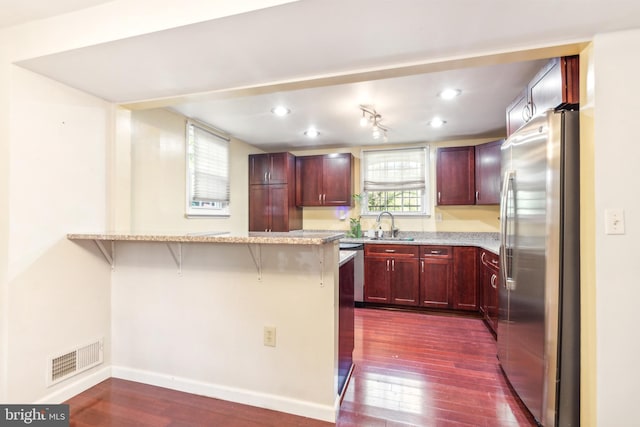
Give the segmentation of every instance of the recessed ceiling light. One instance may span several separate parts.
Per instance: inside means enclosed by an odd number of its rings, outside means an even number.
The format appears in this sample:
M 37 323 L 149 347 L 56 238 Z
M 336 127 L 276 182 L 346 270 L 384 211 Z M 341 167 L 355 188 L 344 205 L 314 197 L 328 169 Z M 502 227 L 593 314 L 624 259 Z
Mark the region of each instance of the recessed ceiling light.
M 439 97 L 446 100 L 450 100 L 453 99 L 461 94 L 461 90 L 457 89 L 452 89 L 448 88 L 450 89 L 445 89 L 438 94 Z
M 278 116 L 285 116 L 289 114 L 291 110 L 283 106 L 277 106 L 271 109 L 272 113 Z
M 436 128 L 442 127 L 447 122 L 439 118 L 435 118 L 428 122 L 429 126 Z
M 319 131 L 314 128 L 309 128 L 308 130 L 304 132 L 305 136 L 312 138 L 318 137 L 320 135 Z

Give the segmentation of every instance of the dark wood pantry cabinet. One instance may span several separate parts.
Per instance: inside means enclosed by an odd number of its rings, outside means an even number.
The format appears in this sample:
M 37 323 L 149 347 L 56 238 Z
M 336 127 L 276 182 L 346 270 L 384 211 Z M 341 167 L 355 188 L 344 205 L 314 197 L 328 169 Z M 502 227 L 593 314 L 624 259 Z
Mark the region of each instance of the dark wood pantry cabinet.
M 271 153 L 267 154 L 249 155 L 249 231 L 266 231 L 283 232 L 302 229 L 302 209 L 295 205 L 295 157 L 289 153 Z
M 353 167 L 353 156 L 349 153 L 336 153 L 332 154 L 296 157 L 296 205 L 301 206 L 347 206 L 352 205 L 353 177 L 352 173 Z

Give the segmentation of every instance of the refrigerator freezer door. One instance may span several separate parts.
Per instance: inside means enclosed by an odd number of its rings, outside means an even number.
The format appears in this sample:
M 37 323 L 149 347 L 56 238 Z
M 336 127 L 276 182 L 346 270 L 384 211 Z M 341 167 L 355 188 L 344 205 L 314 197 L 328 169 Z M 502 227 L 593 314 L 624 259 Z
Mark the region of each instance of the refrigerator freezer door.
M 503 278 L 503 286 L 500 291 L 500 303 L 507 311 L 501 313 L 498 326 L 499 356 L 504 371 L 513 387 L 537 420 L 545 420 L 549 392 L 554 393 L 547 385 L 550 372 L 546 353 L 549 349 L 548 337 L 557 335 L 557 325 L 554 331 L 547 330 L 555 320 L 546 318 L 550 300 L 555 299 L 555 309 L 557 314 L 558 262 L 557 248 L 553 248 L 558 242 L 559 207 L 560 143 L 554 140 L 557 136 L 559 122 L 553 113 L 536 117 L 507 140 L 503 147 L 505 171 L 510 169 L 513 177 L 509 188 L 504 192 L 508 202 L 506 208 L 506 236 L 503 236 L 505 260 L 510 277 Z

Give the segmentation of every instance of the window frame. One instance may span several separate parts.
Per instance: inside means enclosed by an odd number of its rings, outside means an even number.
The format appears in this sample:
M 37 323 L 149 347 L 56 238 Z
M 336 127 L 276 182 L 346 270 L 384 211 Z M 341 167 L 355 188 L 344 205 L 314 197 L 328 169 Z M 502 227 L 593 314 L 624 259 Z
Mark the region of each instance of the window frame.
M 420 146 L 398 148 L 370 149 L 361 151 L 360 174 L 360 190 L 361 197 L 360 214 L 363 216 L 378 216 L 382 211 L 369 211 L 369 194 L 364 190 L 365 172 L 365 153 L 370 152 L 389 152 L 407 150 L 415 150 L 420 149 L 424 150 L 424 172 L 425 176 L 424 189 L 421 196 L 422 203 L 422 207 L 420 211 L 407 212 L 389 211 L 395 216 L 411 217 L 412 216 L 416 217 L 431 216 L 431 197 L 430 176 L 431 172 L 430 153 L 430 145 L 422 145 Z M 412 191 L 410 190 L 387 190 L 390 191 Z
M 230 166 L 231 162 L 230 155 L 230 144 L 231 138 L 207 124 L 191 119 L 187 119 L 185 126 L 185 218 L 192 218 L 230 217 Z M 222 203 L 221 207 L 196 207 L 192 206 L 194 187 L 194 166 L 190 156 L 193 154 L 193 141 L 191 137 L 191 126 L 206 132 L 221 141 L 225 142 L 227 162 L 227 174 L 226 179 L 228 200 Z

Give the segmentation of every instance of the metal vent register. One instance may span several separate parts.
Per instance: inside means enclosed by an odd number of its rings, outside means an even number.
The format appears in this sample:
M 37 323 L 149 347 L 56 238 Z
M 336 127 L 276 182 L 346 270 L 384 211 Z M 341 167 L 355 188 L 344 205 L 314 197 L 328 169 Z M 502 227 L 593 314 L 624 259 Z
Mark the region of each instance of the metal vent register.
M 87 370 L 103 362 L 103 343 L 102 339 L 84 346 L 78 347 L 64 354 L 55 356 L 49 359 L 48 379 L 48 385 L 50 386 L 79 373 Z

